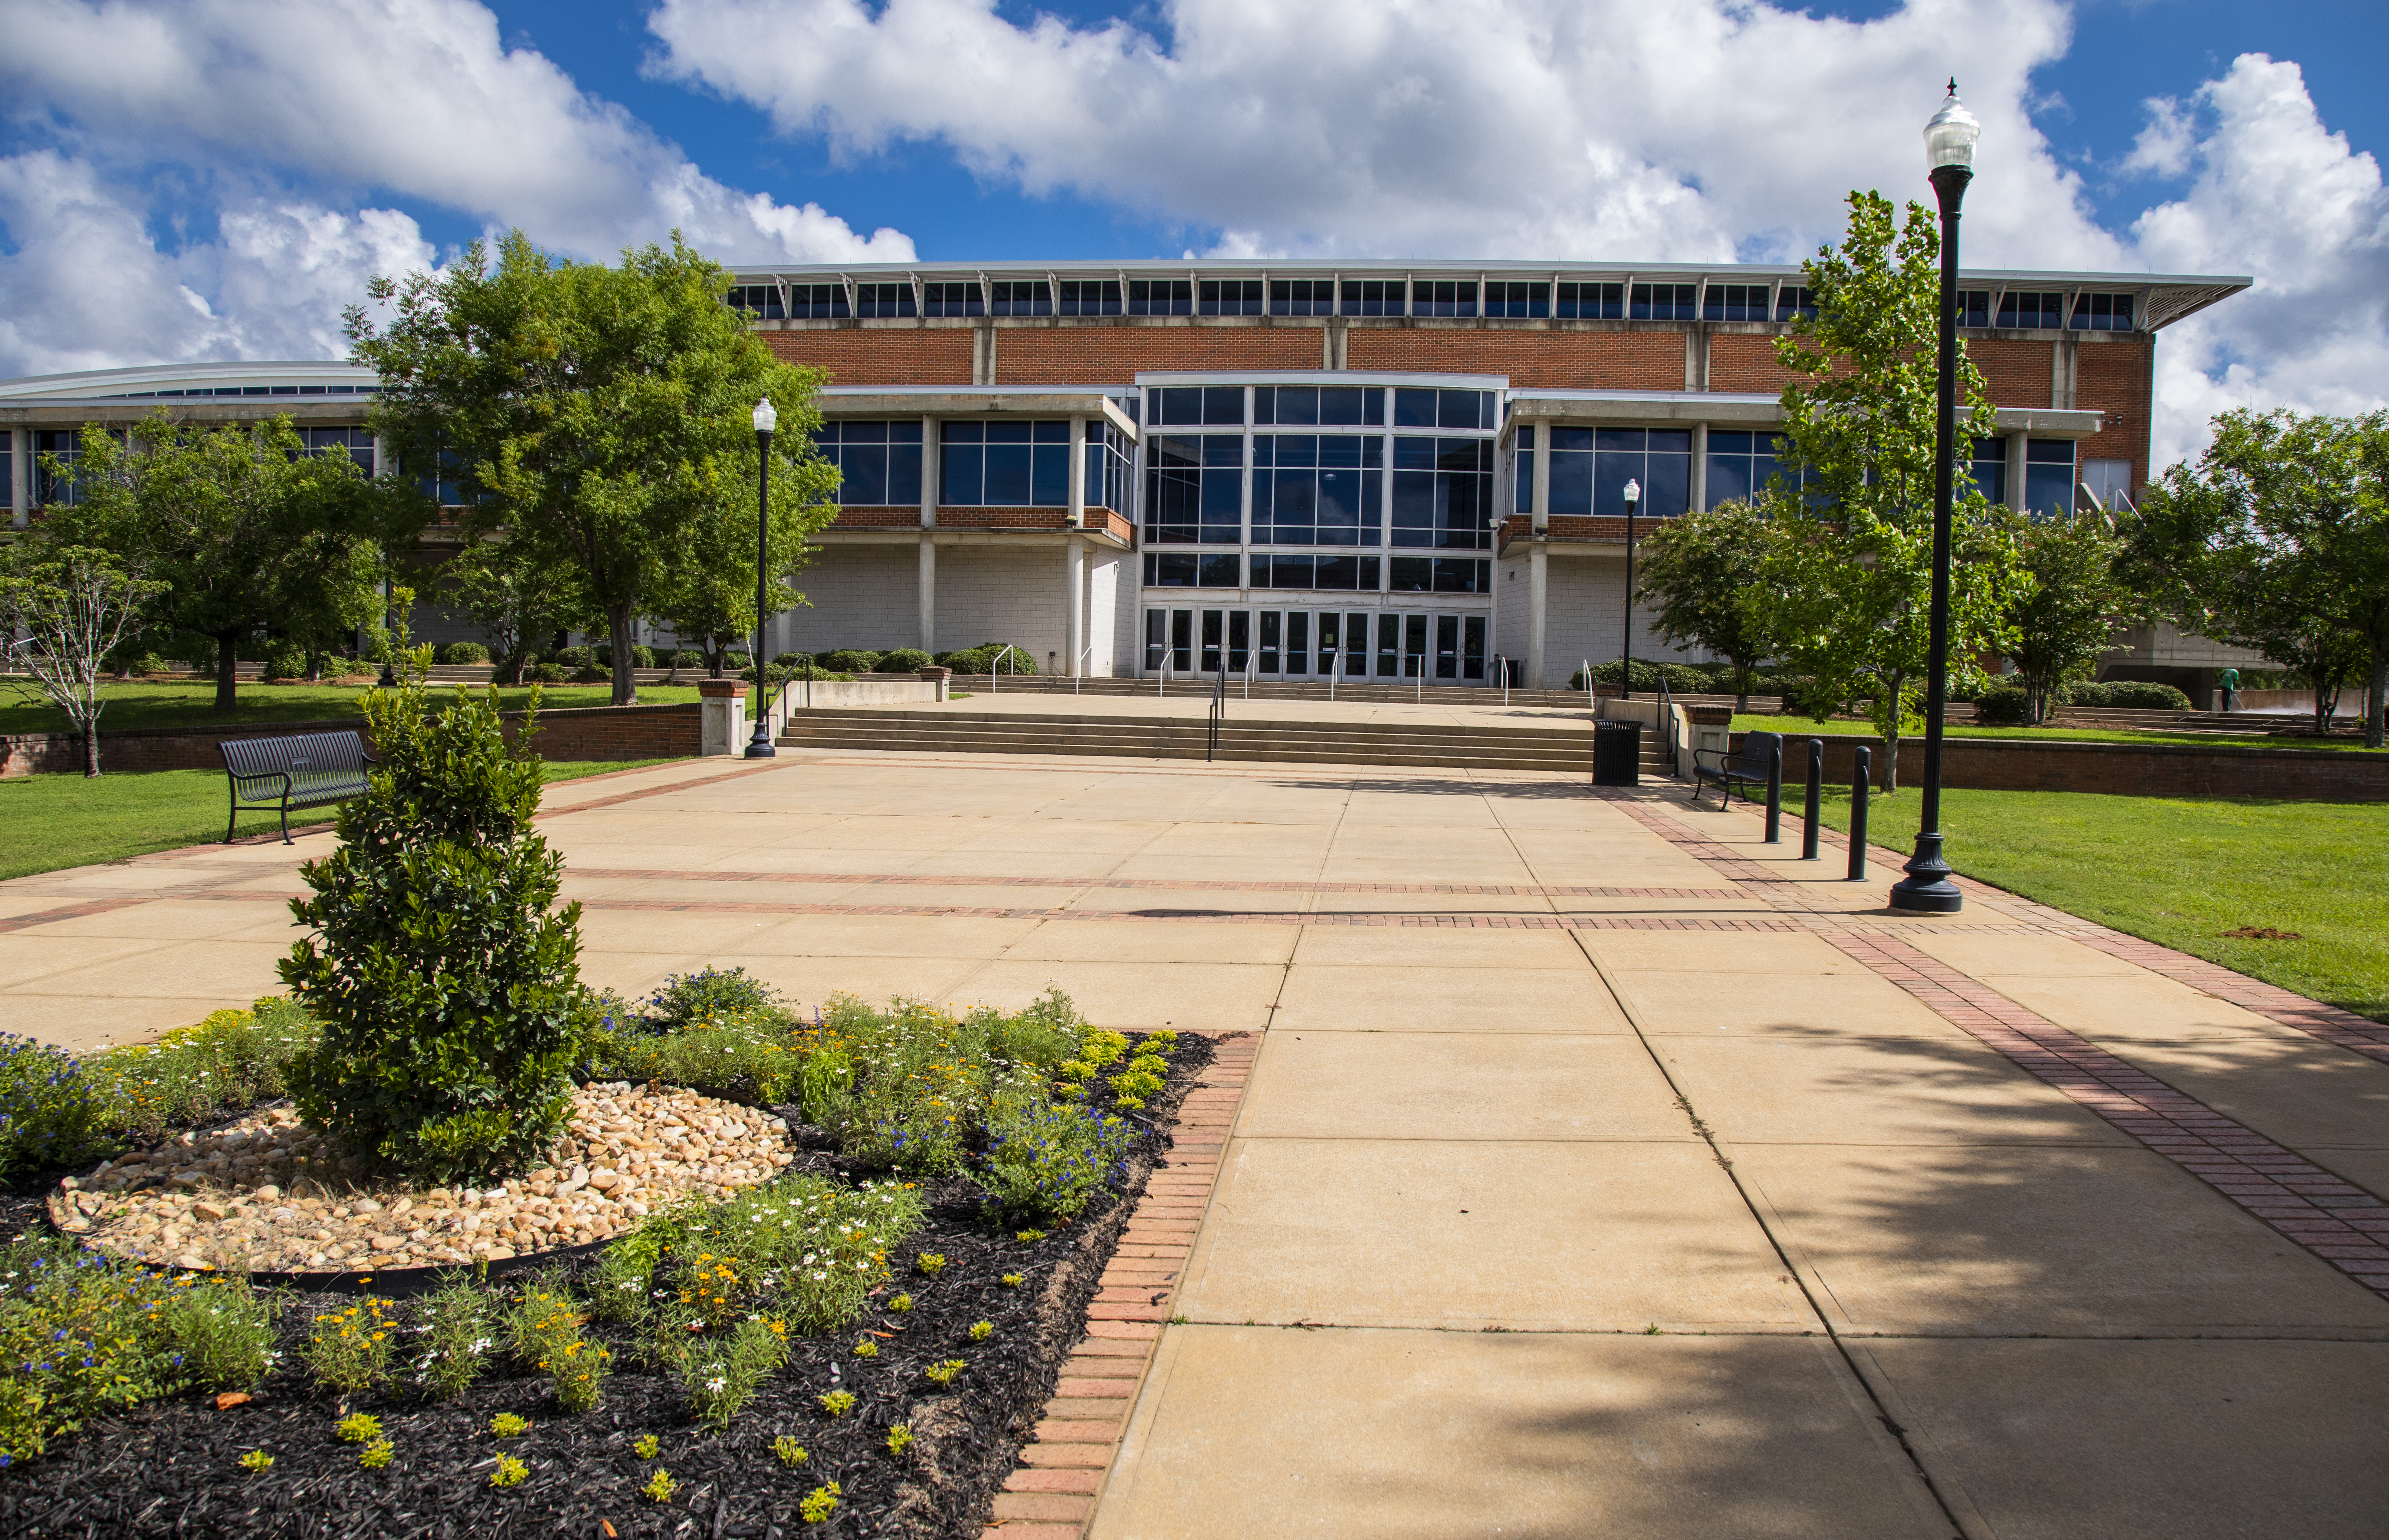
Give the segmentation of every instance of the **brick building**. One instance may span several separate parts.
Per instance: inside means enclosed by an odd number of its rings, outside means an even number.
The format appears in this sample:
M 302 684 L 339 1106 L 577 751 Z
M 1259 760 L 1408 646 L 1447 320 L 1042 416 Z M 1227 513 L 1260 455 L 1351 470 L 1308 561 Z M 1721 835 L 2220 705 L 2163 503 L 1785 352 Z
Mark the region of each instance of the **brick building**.
M 1767 484 L 1782 384 L 1773 342 L 1810 303 L 1796 267 L 1345 263 L 1332 267 L 1197 261 L 1118 265 L 742 269 L 731 295 L 778 355 L 827 371 L 825 450 L 845 466 L 844 505 L 804 580 L 815 607 L 782 617 L 782 645 L 951 648 L 1004 640 L 1062 673 L 1233 672 L 1484 681 L 1501 660 L 1519 683 L 1562 683 L 1581 661 L 1616 657 L 1624 624 L 1625 484 L 1637 483 L 1642 520 L 1701 508 Z M 2147 480 L 2155 332 L 2248 285 L 2248 278 L 1976 271 L 1961 277 L 1962 334 L 1998 406 L 1998 435 L 1970 446 L 1970 471 L 1990 499 L 2047 515 L 2136 495 Z M 1641 628 L 1637 655 L 1680 656 Z
M 1344 263 L 1334 267 L 1202 261 L 1107 265 L 741 269 L 729 296 L 779 356 L 826 370 L 821 451 L 842 467 L 841 509 L 799 580 L 811 605 L 774 618 L 772 651 L 1015 643 L 1048 672 L 1146 676 L 1158 672 L 1386 678 L 1561 684 L 1582 661 L 1616 657 L 1625 618 L 1625 485 L 1636 483 L 1645 523 L 1765 486 L 1783 375 L 1773 344 L 1810 302 L 1795 267 Z M 1969 446 L 1970 473 L 1991 500 L 2049 515 L 2137 495 L 2147 480 L 2155 333 L 2249 285 L 2248 278 L 1985 271 L 1961 277 L 1962 334 L 1998 407 L 1998 435 Z M 341 363 L 214 363 L 0 381 L 0 477 L 18 523 L 45 497 L 37 455 L 71 452 L 83 426 L 129 421 L 160 405 L 214 419 L 289 412 L 311 438 L 372 460 L 369 375 Z M 2161 633 L 2120 671 L 2165 678 L 2185 641 Z M 415 622 L 426 641 L 475 639 L 470 627 L 427 607 Z M 2223 654 L 2191 638 L 2179 664 L 2210 673 Z M 1680 656 L 1637 623 L 1637 656 Z

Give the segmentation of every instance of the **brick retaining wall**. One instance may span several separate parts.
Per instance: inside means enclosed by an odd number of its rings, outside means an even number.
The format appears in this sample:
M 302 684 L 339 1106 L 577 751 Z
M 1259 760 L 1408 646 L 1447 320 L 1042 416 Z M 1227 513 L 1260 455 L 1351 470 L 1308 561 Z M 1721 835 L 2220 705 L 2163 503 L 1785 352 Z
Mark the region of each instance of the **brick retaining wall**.
M 1944 786 L 1965 789 L 2064 791 L 2164 796 L 2217 795 L 2315 800 L 2389 801 L 2389 755 L 2334 750 L 2191 745 L 2125 745 L 2088 742 L 2019 742 L 1952 737 L 1944 740 Z M 1856 746 L 1867 745 L 1876 757 L 1878 782 L 1884 741 L 1874 736 L 1816 734 L 1825 745 L 1823 775 L 1828 784 L 1848 784 Z M 1921 736 L 1901 740 L 1897 780 L 1904 788 L 1922 782 L 1925 744 Z M 1807 773 L 1803 732 L 1787 724 L 1785 782 L 1789 797 Z M 1745 734 L 1736 732 L 1731 739 L 1738 748 Z
M 695 702 L 641 706 L 558 708 L 542 711 L 536 746 L 544 757 L 558 760 L 604 761 L 695 757 L 699 751 L 700 706 Z M 189 769 L 224 770 L 220 742 L 362 729 L 361 718 L 101 732 L 103 772 L 134 772 Z M 0 779 L 48 772 L 81 772 L 83 761 L 78 735 L 61 733 L 0 736 Z M 511 732 L 519 724 L 523 712 L 504 713 Z

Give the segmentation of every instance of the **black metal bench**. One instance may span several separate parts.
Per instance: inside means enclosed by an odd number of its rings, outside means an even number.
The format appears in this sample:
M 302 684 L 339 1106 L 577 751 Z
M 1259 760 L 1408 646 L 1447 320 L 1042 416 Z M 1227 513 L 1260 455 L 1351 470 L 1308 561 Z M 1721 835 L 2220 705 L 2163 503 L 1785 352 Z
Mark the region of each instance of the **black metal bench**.
M 241 807 L 280 807 L 283 839 L 289 844 L 289 810 L 344 801 L 367 790 L 369 766 L 377 762 L 366 753 L 359 732 L 347 731 L 219 743 L 231 783 L 231 810 L 225 841 L 231 842 Z
M 1776 732 L 1754 732 L 1745 734 L 1739 750 L 1696 750 L 1694 756 L 1694 793 L 1692 800 L 1697 804 L 1706 783 L 1719 785 L 1722 800 L 1730 805 L 1733 786 L 1766 785 L 1782 753 L 1782 736 Z M 1745 800 L 1754 800 L 1745 790 Z

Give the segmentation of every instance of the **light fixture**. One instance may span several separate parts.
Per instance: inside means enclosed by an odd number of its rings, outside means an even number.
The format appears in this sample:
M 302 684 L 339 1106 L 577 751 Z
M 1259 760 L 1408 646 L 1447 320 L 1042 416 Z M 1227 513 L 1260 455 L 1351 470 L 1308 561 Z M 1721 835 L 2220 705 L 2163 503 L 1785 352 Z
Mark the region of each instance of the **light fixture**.
M 1952 77 L 1944 104 L 1923 131 L 1929 172 L 1950 168 L 1972 169 L 1974 147 L 1983 133 L 1980 122 L 1960 101 Z
M 1621 656 L 1621 699 L 1631 699 L 1631 614 L 1633 592 L 1633 567 L 1636 515 L 1642 490 L 1635 479 L 1629 478 L 1622 492 L 1627 510 L 1626 564 L 1624 614 Z

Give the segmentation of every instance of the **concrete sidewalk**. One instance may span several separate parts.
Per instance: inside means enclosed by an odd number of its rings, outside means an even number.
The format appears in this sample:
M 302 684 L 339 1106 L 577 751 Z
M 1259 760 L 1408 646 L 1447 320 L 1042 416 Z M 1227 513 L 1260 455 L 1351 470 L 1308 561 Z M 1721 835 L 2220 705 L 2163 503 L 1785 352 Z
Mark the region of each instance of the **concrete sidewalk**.
M 1885 917 L 1879 879 L 1857 890 L 1765 846 L 1746 814 L 1685 810 L 1680 790 L 1608 797 L 1545 775 L 990 757 L 818 754 L 756 769 L 716 759 L 557 787 L 547 824 L 584 907 L 586 976 L 628 990 L 709 962 L 747 964 L 807 1004 L 838 989 L 1016 1005 L 1058 981 L 1103 1025 L 1246 1029 L 1266 1035 L 1213 1194 L 1091 1524 L 1100 1537 L 1568 1535 L 2373 1536 L 2389 1496 L 2389 1251 L 2388 1062 L 2187 983 L 2162 957 L 2039 907 L 1982 892 L 1947 922 Z M 147 1031 L 271 988 L 297 858 L 275 845 L 0 884 L 0 1028 L 47 1036 Z M 1069 1520 L 1003 1526 L 1017 1540 L 1080 1532 Z

